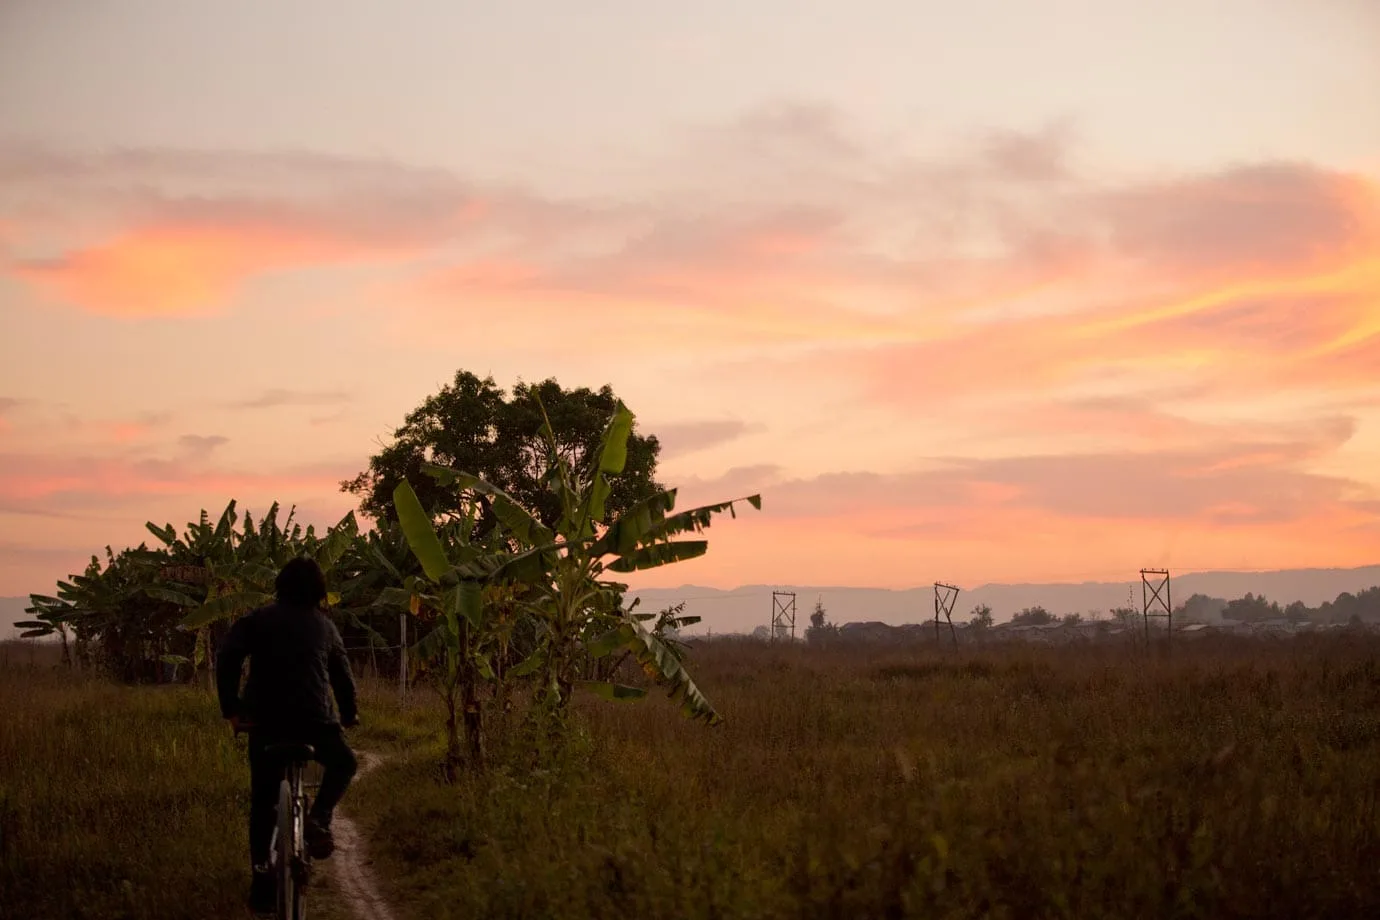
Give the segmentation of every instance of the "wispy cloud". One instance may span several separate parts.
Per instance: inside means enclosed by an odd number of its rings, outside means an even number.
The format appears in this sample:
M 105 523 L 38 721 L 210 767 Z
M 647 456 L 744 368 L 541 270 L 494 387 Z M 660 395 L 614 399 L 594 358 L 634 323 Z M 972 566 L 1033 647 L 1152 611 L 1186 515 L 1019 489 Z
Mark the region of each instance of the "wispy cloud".
M 173 417 L 172 413 L 163 411 L 148 411 L 121 418 L 87 418 L 68 412 L 63 413 L 64 426 L 71 432 L 83 437 L 94 438 L 97 442 L 116 445 L 128 445 L 149 439 L 170 423 Z
M 658 425 L 654 432 L 662 446 L 662 457 L 677 456 L 703 450 L 736 440 L 748 434 L 765 430 L 765 426 L 734 419 L 691 421 Z
M 9 511 L 92 513 L 115 507 L 137 507 L 140 502 L 164 497 L 182 497 L 191 501 L 220 502 L 249 493 L 291 500 L 295 495 L 335 493 L 338 482 L 353 471 L 349 464 L 317 462 L 273 470 L 242 470 L 208 465 L 204 456 L 185 455 L 177 459 L 150 457 L 0 452 L 0 499 Z
M 1158 450 L 1138 443 L 1137 449 L 985 458 L 957 457 L 916 458 L 914 472 L 892 473 L 849 471 L 796 479 L 773 467 L 729 471 L 722 479 L 695 484 L 696 490 L 726 492 L 750 482 L 770 499 L 773 518 L 853 519 L 859 529 L 888 520 L 889 533 L 923 529 L 926 516 L 968 509 L 973 527 L 1001 527 L 1001 514 L 1019 510 L 1118 523 L 1195 521 L 1201 524 L 1265 523 L 1283 526 L 1323 509 L 1357 516 L 1371 514 L 1380 486 L 1346 478 L 1309 472 L 1305 465 L 1345 444 L 1354 431 L 1354 420 L 1341 417 L 1306 426 L 1247 426 L 1210 435 L 1210 427 L 1183 422 L 1184 433 L 1197 432 L 1199 444 L 1182 435 Z M 952 521 L 948 529 L 969 527 L 964 521 Z
M 348 417 L 350 411 L 348 407 L 343 407 L 337 411 L 321 415 L 314 416 L 309 419 L 309 424 L 315 427 L 323 427 L 337 423 Z
M 102 155 L 80 156 L 29 147 L 0 150 L 0 220 L 20 200 L 56 226 L 75 223 L 68 201 L 80 199 L 84 226 L 92 226 L 91 212 L 103 218 L 57 254 L 12 259 L 9 273 L 62 300 L 96 313 L 125 317 L 171 317 L 202 314 L 224 308 L 247 282 L 271 273 L 365 262 L 403 261 L 458 241 L 479 244 L 490 238 L 532 239 L 582 219 L 583 209 L 499 188 L 476 189 L 446 171 L 410 167 L 384 161 L 311 154 L 128 150 Z
M 236 409 L 263 409 L 293 406 L 301 407 L 331 406 L 349 402 L 353 397 L 345 391 L 333 390 L 312 391 L 272 388 L 252 397 L 227 403 L 228 407 Z
M 204 457 L 209 455 L 222 446 L 229 443 L 230 438 L 219 435 L 211 435 L 207 436 L 189 434 L 180 436 L 178 443 L 189 456 Z

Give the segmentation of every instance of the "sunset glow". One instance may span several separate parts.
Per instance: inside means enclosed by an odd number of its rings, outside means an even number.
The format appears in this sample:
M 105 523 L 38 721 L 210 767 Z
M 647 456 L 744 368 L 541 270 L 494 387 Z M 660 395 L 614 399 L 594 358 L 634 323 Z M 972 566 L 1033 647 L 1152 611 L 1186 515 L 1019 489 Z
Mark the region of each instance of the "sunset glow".
M 770 47 L 737 41 L 720 13 L 680 11 L 665 29 L 614 5 L 587 13 L 597 35 L 573 49 L 524 31 L 515 14 L 434 6 L 385 32 L 365 5 L 343 4 L 339 40 L 370 46 L 367 82 L 356 59 L 307 51 L 314 21 L 305 8 L 284 14 L 270 42 L 248 8 L 207 4 L 197 17 L 22 5 L 0 19 L 0 276 L 0 595 L 43 591 L 103 548 L 143 541 L 145 520 L 181 524 L 234 498 L 257 513 L 275 500 L 324 525 L 353 507 L 339 488 L 417 404 L 464 368 L 510 385 L 555 376 L 565 387 L 611 385 L 664 445 L 659 476 L 690 502 L 762 492 L 763 511 L 714 524 L 708 557 L 639 576 L 643 585 L 816 584 L 903 587 L 928 583 L 1120 579 L 1149 564 L 1191 569 L 1345 566 L 1380 563 L 1380 121 L 1373 111 L 1314 104 L 1380 82 L 1380 16 L 1373 4 L 1269 2 L 1250 7 L 1251 31 L 1228 30 L 1187 1 L 1155 8 L 1165 25 L 1141 41 L 1137 3 L 1071 3 L 1090 28 L 1067 36 L 1033 4 L 1014 14 L 1043 51 L 988 47 L 985 5 L 852 3 L 794 22 L 794 6 L 770 3 L 790 25 Z M 1280 97 L 1245 62 L 1276 61 L 1297 89 Z M 78 75 L 59 73 L 118 26 L 118 43 Z M 242 75 L 233 34 L 258 50 L 253 77 Z M 1215 57 L 1182 37 L 1222 27 Z M 504 63 L 508 54 L 545 60 L 551 72 Z M 954 59 L 938 45 L 973 48 L 976 62 Z M 1073 62 L 1103 61 L 1094 80 Z

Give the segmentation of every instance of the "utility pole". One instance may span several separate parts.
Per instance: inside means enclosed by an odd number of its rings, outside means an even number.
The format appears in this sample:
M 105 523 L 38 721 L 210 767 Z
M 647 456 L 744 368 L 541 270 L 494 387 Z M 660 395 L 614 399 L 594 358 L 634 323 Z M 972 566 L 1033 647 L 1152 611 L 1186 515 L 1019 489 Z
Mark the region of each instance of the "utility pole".
M 940 618 L 941 612 L 948 623 L 953 643 L 957 648 L 956 632 L 951 617 L 952 611 L 960 591 L 959 587 L 937 582 L 934 585 L 934 623 L 936 642 L 939 643 L 940 629 Z
M 773 591 L 772 598 L 771 639 L 775 640 L 780 637 L 782 633 L 788 633 L 791 639 L 794 639 L 796 614 L 796 596 L 795 592 Z
M 1151 617 L 1162 617 L 1166 618 L 1167 642 L 1172 638 L 1172 604 L 1170 592 L 1170 572 L 1165 569 L 1142 569 L 1140 573 L 1142 584 L 1142 609 L 1147 646 L 1150 641 L 1149 621 Z M 1152 584 L 1150 576 L 1156 576 Z

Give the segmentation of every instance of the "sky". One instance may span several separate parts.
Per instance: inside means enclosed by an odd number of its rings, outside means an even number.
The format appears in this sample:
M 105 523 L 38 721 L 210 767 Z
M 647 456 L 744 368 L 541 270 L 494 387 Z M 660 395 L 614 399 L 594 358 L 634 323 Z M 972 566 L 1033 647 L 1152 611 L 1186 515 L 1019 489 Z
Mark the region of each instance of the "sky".
M 146 540 L 145 521 L 182 524 L 233 499 L 256 513 L 275 500 L 324 525 L 353 507 L 337 483 L 356 474 L 414 406 L 465 369 L 510 385 L 555 376 L 565 387 L 611 385 L 664 446 L 659 475 L 689 504 L 761 492 L 764 508 L 712 526 L 708 556 L 638 576 L 635 585 L 817 584 L 866 586 L 1134 579 L 1143 565 L 1187 570 L 1366 565 L 1380 561 L 1380 26 L 1375 0 L 986 0 L 510 3 L 139 0 L 73 3 L 11 0 L 0 6 L 0 594 L 42 593 L 97 552 Z

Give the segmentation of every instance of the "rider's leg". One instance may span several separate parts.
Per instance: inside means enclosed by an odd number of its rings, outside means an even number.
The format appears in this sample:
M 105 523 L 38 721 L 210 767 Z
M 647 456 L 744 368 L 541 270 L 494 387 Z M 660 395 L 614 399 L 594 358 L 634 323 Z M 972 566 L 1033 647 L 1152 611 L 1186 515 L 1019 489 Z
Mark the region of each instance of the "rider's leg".
M 311 816 L 322 828 L 328 828 L 335 808 L 343 796 L 357 770 L 357 758 L 346 742 L 341 727 L 334 726 L 321 732 L 315 743 L 316 760 L 323 765 L 322 779 L 311 809 Z
M 251 778 L 251 798 L 249 828 L 250 856 L 253 866 L 264 866 L 268 864 L 273 832 L 277 817 L 277 804 L 283 765 L 278 758 L 269 755 L 265 750 L 268 740 L 251 733 L 249 741 L 249 755 Z

